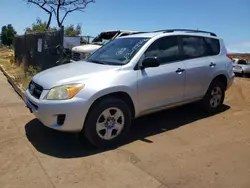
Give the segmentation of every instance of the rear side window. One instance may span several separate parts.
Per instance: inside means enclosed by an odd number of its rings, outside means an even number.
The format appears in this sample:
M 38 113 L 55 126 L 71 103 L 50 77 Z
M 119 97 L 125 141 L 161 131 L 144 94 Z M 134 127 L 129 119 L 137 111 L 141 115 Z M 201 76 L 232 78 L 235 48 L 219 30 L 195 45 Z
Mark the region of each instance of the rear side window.
M 185 59 L 189 59 L 201 57 L 208 55 L 206 53 L 206 44 L 203 38 L 203 37 L 185 36 L 184 36 L 180 38 L 182 38 L 183 54 L 183 58 Z
M 215 55 L 219 54 L 220 50 L 219 40 L 205 37 L 187 36 L 182 36 L 181 38 L 183 50 L 183 58 L 186 59 L 190 59 Z
M 167 37 L 161 38 L 157 40 L 149 46 L 145 53 L 145 57 L 157 57 L 160 61 L 163 64 L 173 62 L 179 60 L 179 51 L 178 40 L 177 36 L 169 36 L 171 37 Z
M 218 39 L 215 39 L 206 37 L 204 38 L 210 51 L 210 55 L 218 55 L 220 52 L 220 43 Z

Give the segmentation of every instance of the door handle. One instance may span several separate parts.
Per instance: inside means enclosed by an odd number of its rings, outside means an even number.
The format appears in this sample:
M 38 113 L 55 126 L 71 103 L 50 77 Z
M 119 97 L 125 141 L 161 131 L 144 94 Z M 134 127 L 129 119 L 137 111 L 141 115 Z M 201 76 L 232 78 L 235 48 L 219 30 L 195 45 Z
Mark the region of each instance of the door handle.
M 211 62 L 209 66 L 211 67 L 215 67 L 217 65 L 215 63 Z
M 176 73 L 180 74 L 186 70 L 184 69 L 178 68 L 176 71 Z

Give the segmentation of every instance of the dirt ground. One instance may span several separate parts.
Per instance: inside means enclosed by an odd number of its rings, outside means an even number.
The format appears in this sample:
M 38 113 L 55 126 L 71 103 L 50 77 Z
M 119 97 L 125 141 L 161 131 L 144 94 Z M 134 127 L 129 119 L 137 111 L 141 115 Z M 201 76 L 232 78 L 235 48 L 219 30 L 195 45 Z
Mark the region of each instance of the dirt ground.
M 34 118 L 25 107 L 24 103 L 13 90 L 1 73 L 0 76 L 0 84 L 1 88 L 0 99 L 0 188 L 38 188 L 42 187 L 73 188 L 180 188 L 250 188 L 250 80 L 238 77 L 226 95 L 225 104 L 221 112 L 213 116 L 208 117 L 195 105 L 190 105 L 158 113 L 135 120 L 132 127 L 129 139 L 121 146 L 113 150 L 104 151 L 95 149 L 86 141 L 80 141 L 75 134 L 57 132 L 45 127 Z

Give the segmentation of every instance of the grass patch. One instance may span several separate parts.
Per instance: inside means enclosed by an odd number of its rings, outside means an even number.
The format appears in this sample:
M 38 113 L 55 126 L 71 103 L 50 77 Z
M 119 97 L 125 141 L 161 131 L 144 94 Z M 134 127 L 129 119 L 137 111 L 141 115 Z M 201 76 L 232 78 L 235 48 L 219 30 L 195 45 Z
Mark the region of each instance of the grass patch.
M 14 51 L 10 49 L 4 48 L 0 48 L 0 58 L 3 59 L 9 59 L 10 54 L 11 55 L 14 55 Z
M 0 65 L 4 66 L 3 67 L 13 78 L 14 83 L 19 86 L 23 89 L 25 89 L 28 85 L 33 76 L 39 72 L 41 71 L 39 69 L 32 66 L 29 66 L 27 71 L 25 73 L 24 69 L 25 71 L 23 64 L 22 64 L 19 66 L 18 66 L 14 64 L 10 63 L 10 61 L 5 59 L 0 59 Z

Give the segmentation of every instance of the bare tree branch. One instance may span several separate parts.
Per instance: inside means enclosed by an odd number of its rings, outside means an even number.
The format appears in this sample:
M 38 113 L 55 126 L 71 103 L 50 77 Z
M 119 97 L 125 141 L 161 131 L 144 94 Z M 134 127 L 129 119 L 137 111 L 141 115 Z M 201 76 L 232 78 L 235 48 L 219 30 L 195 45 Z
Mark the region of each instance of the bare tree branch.
M 69 14 L 76 11 L 82 11 L 86 8 L 88 4 L 93 3 L 96 1 L 94 0 L 24 0 L 27 2 L 31 4 L 34 4 L 38 6 L 48 13 L 50 15 L 49 18 L 48 24 L 52 23 L 51 22 L 52 14 L 54 14 L 55 15 L 58 27 L 60 27 L 62 26 L 64 21 Z
M 86 8 L 89 3 L 93 3 L 96 1 L 92 0 L 72 0 L 74 1 L 66 2 L 63 4 L 66 6 L 73 5 L 74 8 L 67 10 L 66 11 L 60 23 L 61 26 L 62 24 L 69 13 L 71 13 L 75 11 L 82 11 Z
M 76 9 L 69 10 L 65 13 L 60 23 L 61 26 L 62 24 L 69 13 L 73 12 L 77 10 L 78 10 L 78 8 L 74 8 Z
M 46 3 L 47 5 L 47 0 L 26 0 L 26 2 L 32 4 L 36 5 L 42 9 L 49 14 L 49 17 L 46 28 L 47 30 L 50 26 L 52 18 L 52 11 L 50 11 L 46 8 L 45 7 Z
M 60 16 L 60 10 L 61 4 L 61 0 L 58 0 L 57 10 L 56 15 L 58 26 L 61 27 Z

